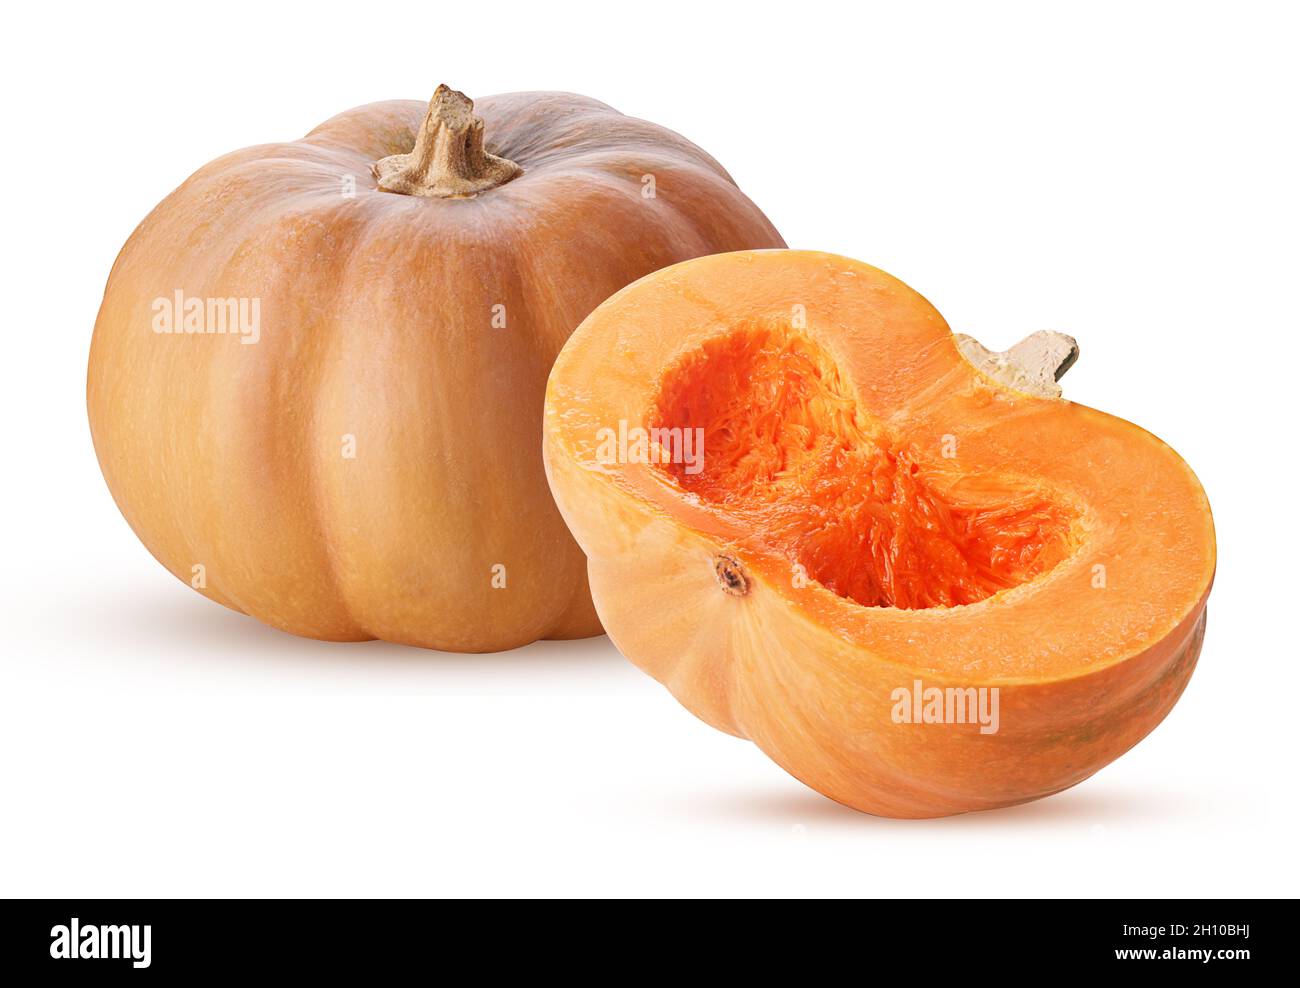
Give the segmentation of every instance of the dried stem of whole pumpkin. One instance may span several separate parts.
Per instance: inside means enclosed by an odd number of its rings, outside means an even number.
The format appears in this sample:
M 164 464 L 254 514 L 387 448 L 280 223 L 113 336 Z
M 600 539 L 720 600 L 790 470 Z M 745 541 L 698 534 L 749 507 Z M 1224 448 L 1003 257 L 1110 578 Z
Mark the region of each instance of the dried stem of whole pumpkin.
M 401 194 L 441 198 L 469 198 L 506 183 L 522 174 L 523 170 L 516 162 L 488 153 L 484 147 L 484 122 L 473 114 L 473 102 L 463 94 L 440 84 L 434 93 L 411 152 L 382 158 L 372 167 L 380 189 Z

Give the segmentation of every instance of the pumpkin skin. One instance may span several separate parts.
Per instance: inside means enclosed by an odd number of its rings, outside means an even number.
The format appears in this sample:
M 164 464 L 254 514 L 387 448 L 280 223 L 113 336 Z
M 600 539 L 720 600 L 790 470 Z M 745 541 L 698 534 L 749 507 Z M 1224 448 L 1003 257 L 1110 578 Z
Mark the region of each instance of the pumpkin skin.
M 802 251 L 742 252 L 690 261 L 650 275 L 602 304 L 572 336 L 553 368 L 546 399 L 545 459 L 556 501 L 586 554 L 596 611 L 617 647 L 710 725 L 753 741 L 788 772 L 830 798 L 868 813 L 894 817 L 930 817 L 1005 806 L 1046 796 L 1080 782 L 1137 743 L 1163 719 L 1187 685 L 1200 651 L 1216 557 L 1209 502 L 1194 474 L 1173 450 L 1135 425 L 1054 396 L 1056 384 L 1019 373 L 995 380 L 999 363 L 962 343 L 921 295 L 877 269 L 838 256 Z M 701 429 L 703 459 L 675 456 L 672 442 L 615 450 L 608 437 L 620 421 L 631 429 Z M 999 700 L 997 718 L 927 721 L 928 689 Z
M 587 589 L 583 559 L 550 498 L 538 449 L 544 386 L 552 361 L 573 328 L 606 296 L 646 273 L 686 258 L 747 247 L 784 246 L 779 234 L 712 158 L 682 137 L 583 96 L 557 93 L 521 93 L 484 98 L 477 106 L 441 87 L 432 104 L 397 100 L 360 107 L 334 117 L 300 140 L 239 150 L 205 166 L 155 208 L 128 240 L 110 274 L 91 345 L 87 394 L 92 437 L 104 476 L 121 511 L 146 547 L 170 571 L 212 599 L 294 634 L 329 640 L 384 640 L 458 651 L 497 651 L 544 638 L 585 637 L 601 633 Z M 410 151 L 428 128 L 431 140 L 455 139 L 459 164 L 514 162 L 518 168 L 475 185 L 456 182 L 432 193 L 400 194 L 379 188 L 376 162 Z M 155 332 L 158 306 L 179 291 L 188 299 L 257 300 L 257 343 L 228 332 Z

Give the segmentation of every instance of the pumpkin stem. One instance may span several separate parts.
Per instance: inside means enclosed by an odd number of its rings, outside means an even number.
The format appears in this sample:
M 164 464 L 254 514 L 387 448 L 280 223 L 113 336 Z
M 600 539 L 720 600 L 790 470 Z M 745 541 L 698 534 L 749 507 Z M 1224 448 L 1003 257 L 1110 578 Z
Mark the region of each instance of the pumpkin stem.
M 1004 385 L 1023 392 L 1043 397 L 1060 397 L 1063 391 L 1057 382 L 1076 361 L 1079 354 L 1079 347 L 1073 337 L 1055 331 L 1040 331 L 1032 334 L 1005 352 L 992 352 L 967 334 L 954 334 L 955 342 L 965 358 L 983 373 Z
M 484 122 L 473 114 L 473 102 L 463 94 L 440 84 L 434 93 L 411 152 L 382 158 L 372 167 L 380 189 L 393 193 L 442 198 L 469 198 L 510 181 L 524 170 L 516 163 L 489 153 L 484 148 Z

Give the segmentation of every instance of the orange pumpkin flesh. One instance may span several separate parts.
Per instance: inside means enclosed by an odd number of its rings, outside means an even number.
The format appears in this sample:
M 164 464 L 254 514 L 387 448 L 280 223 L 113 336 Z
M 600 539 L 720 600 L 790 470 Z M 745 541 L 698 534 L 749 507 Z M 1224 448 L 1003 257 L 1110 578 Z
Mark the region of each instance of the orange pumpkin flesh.
M 769 251 L 701 258 L 648 276 L 601 305 L 572 336 L 553 368 L 546 398 L 545 459 L 556 502 L 585 552 L 596 611 L 617 646 L 709 724 L 752 740 L 791 773 L 822 793 L 867 812 L 900 817 L 935 816 L 1024 802 L 1076 784 L 1132 746 L 1162 720 L 1182 691 L 1198 656 L 1215 560 L 1213 525 L 1204 492 L 1185 462 L 1158 440 L 1130 423 L 1057 398 L 1036 396 L 1005 386 L 972 366 L 937 311 L 911 289 L 869 265 L 815 252 Z M 898 690 L 994 690 L 1000 709 L 994 733 L 974 723 L 899 723 Z M 640 428 L 659 440 L 618 457 L 610 457 L 610 431 Z M 703 460 L 685 456 L 680 436 L 703 435 Z
M 678 135 L 581 96 L 523 92 L 480 100 L 478 119 L 466 98 L 441 87 L 430 104 L 399 100 L 360 107 L 330 119 L 301 140 L 239 150 L 204 167 L 159 205 L 131 236 L 112 270 L 94 332 L 88 378 L 89 421 L 103 473 L 122 512 L 144 544 L 172 573 L 213 599 L 298 635 L 337 640 L 380 639 L 459 651 L 486 651 L 601 632 L 587 591 L 584 561 L 550 498 L 536 444 L 545 383 L 552 361 L 573 328 L 607 295 L 656 268 L 700 254 L 784 243 L 713 158 Z M 155 306 L 179 290 L 187 300 L 257 300 L 261 330 L 254 346 L 223 332 L 154 332 Z

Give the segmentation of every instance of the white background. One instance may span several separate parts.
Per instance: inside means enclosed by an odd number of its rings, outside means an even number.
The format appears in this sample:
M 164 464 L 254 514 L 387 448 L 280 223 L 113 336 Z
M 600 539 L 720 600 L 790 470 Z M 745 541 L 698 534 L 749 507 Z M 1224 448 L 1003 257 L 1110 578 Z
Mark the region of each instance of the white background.
M 0 895 L 228 895 L 1295 895 L 1296 727 L 1299 715 L 1295 399 L 1298 197 L 1296 19 L 1283 5 L 1079 4 L 1073 12 L 1036 5 L 563 3 L 368 4 L 211 5 L 10 5 L 5 15 L 4 285 L 3 628 L 0 673 Z M 601 639 L 486 656 L 447 655 L 380 644 L 330 645 L 292 638 L 206 601 L 167 574 L 135 540 L 101 482 L 84 415 L 84 373 L 91 331 L 110 264 L 137 221 L 196 167 L 235 147 L 296 137 L 340 110 L 379 99 L 425 97 L 441 81 L 474 95 L 529 89 L 575 90 L 680 131 L 716 156 L 794 246 L 841 252 L 884 267 L 926 294 L 956 327 L 999 349 L 1040 327 L 1077 335 L 1083 357 L 1065 380 L 1067 396 L 1141 423 L 1180 450 L 1200 476 L 1215 510 L 1221 555 L 1201 664 L 1177 709 L 1142 745 L 1071 792 L 1021 808 L 928 822 L 878 820 L 837 806 L 793 781 L 752 746 L 701 724 Z

